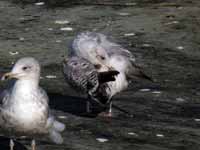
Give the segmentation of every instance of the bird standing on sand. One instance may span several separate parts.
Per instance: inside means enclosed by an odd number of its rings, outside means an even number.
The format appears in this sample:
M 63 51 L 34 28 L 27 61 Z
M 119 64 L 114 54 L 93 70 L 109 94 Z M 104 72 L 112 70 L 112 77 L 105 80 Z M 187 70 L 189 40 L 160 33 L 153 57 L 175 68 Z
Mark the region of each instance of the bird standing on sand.
M 65 129 L 65 125 L 57 121 L 50 113 L 48 102 L 48 97 L 45 91 L 39 86 L 40 70 L 40 66 L 37 60 L 31 57 L 26 57 L 18 60 L 15 64 L 10 73 L 6 73 L 2 78 L 2 80 L 9 78 L 15 78 L 16 80 L 12 87 L 3 91 L 0 96 L 0 127 L 10 136 L 16 136 L 20 135 L 21 136 L 25 135 L 29 136 L 33 139 L 31 144 L 32 150 L 35 150 L 35 143 L 34 136 L 39 135 L 47 134 L 54 143 L 60 144 L 64 141 L 60 133 Z M 13 150 L 14 144 L 12 138 L 10 141 L 10 149 Z
M 108 113 L 104 115 L 111 116 L 112 116 L 112 97 L 118 93 L 126 89 L 128 86 L 131 80 L 135 78 L 142 78 L 146 79 L 151 80 L 148 76 L 144 74 L 140 67 L 138 67 L 135 63 L 135 59 L 131 52 L 126 49 L 123 48 L 119 45 L 108 40 L 106 36 L 100 33 L 90 32 L 84 32 L 80 34 L 73 40 L 69 53 L 69 58 L 71 58 L 75 56 L 79 58 L 83 58 L 93 65 L 95 69 L 98 73 L 112 71 L 117 71 L 118 73 L 114 78 L 116 79 L 112 81 L 104 83 L 103 85 L 101 84 L 95 93 L 97 93 L 91 98 L 95 97 L 100 102 L 108 106 L 109 106 Z M 82 84 L 80 83 L 77 85 L 79 86 Z M 102 94 L 104 95 L 102 98 Z

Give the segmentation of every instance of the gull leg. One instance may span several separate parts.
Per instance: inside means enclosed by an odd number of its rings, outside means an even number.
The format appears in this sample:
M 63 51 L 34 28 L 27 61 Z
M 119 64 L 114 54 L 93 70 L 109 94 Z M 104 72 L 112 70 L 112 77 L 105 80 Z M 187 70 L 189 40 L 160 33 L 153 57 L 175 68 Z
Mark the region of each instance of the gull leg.
M 112 117 L 112 100 L 109 104 L 108 117 Z
M 36 143 L 34 139 L 31 141 L 31 150 L 36 150 Z
M 99 116 L 107 118 L 109 118 L 113 117 L 112 114 L 112 100 L 109 104 L 109 107 L 106 108 L 106 110 L 100 113 Z
M 10 150 L 14 150 L 14 142 L 11 138 L 10 141 Z
M 90 106 L 90 102 L 88 100 L 86 104 L 86 109 L 87 113 L 90 113 L 91 111 Z

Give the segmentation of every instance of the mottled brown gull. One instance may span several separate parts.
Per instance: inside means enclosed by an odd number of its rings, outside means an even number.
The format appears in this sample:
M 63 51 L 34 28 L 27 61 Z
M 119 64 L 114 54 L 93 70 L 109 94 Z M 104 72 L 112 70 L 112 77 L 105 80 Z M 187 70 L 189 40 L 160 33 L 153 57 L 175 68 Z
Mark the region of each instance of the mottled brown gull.
M 115 75 L 116 77 L 119 73 L 120 72 L 114 70 L 102 72 L 98 72 L 93 64 L 91 63 L 87 60 L 86 59 L 74 56 L 64 60 L 63 65 L 63 70 L 66 81 L 75 89 L 80 92 L 85 93 L 88 95 L 87 106 L 87 111 L 90 112 L 90 108 L 89 107 L 91 101 L 95 102 L 104 107 L 106 107 L 107 101 L 109 99 L 109 95 L 107 90 L 109 90 L 108 83 L 109 82 L 115 81 Z
M 112 109 L 112 102 L 111 100 L 113 96 L 122 91 L 126 89 L 131 81 L 137 78 L 141 78 L 151 80 L 142 70 L 137 64 L 136 66 L 135 58 L 130 51 L 124 48 L 120 45 L 110 41 L 106 36 L 100 33 L 92 32 L 85 32 L 78 34 L 78 35 L 73 41 L 69 51 L 69 58 L 74 57 L 74 56 L 86 59 L 88 61 L 95 66 L 97 72 L 103 72 L 113 70 L 117 71 L 120 73 L 116 76 L 115 77 L 115 81 L 107 83 L 105 89 L 107 100 L 104 99 L 103 101 L 106 101 L 107 105 L 109 105 L 108 115 L 111 116 Z
M 18 60 L 15 64 L 10 73 L 6 73 L 2 78 L 2 80 L 9 78 L 15 78 L 16 80 L 14 84 L 10 88 L 3 91 L 0 96 L 0 126 L 4 129 L 4 133 L 12 137 L 15 136 L 29 136 L 33 139 L 31 144 L 32 150 L 35 150 L 35 142 L 34 137 L 40 135 L 48 135 L 51 140 L 57 144 L 60 144 L 64 141 L 60 133 L 65 129 L 65 125 L 57 121 L 50 113 L 48 102 L 48 97 L 45 91 L 39 86 L 40 70 L 40 66 L 37 60 L 31 57 L 26 57 Z M 12 138 L 10 141 L 10 148 L 13 149 L 14 145 Z

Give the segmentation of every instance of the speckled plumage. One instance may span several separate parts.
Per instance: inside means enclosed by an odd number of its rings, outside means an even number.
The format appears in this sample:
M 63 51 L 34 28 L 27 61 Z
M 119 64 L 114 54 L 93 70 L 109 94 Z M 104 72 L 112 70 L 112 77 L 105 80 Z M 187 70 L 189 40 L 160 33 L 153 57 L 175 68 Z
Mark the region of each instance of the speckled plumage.
M 66 61 L 64 61 L 63 66 L 63 70 L 66 81 L 75 89 L 80 92 L 88 94 L 88 95 L 91 99 L 89 100 L 94 100 L 99 103 L 101 104 L 105 104 L 109 99 L 109 96 L 106 91 L 110 89 L 109 88 L 107 85 L 107 82 L 110 81 L 114 80 L 114 76 L 118 74 L 118 72 L 114 71 L 106 72 L 106 75 L 104 72 L 100 73 L 97 71 L 94 65 L 85 59 L 84 58 L 76 57 L 75 56 L 70 58 Z M 104 80 L 100 78 L 104 77 Z
M 112 82 L 108 82 L 103 84 L 99 84 L 99 87 L 96 93 L 95 97 L 102 101 L 110 103 L 113 96 L 127 88 L 131 80 L 135 78 L 143 78 L 150 79 L 149 77 L 145 75 L 141 69 L 135 63 L 135 58 L 129 50 L 125 49 L 120 45 L 110 41 L 106 36 L 100 33 L 92 32 L 84 32 L 82 33 L 81 33 L 73 40 L 71 48 L 69 52 L 69 58 L 75 56 L 79 58 L 87 60 L 90 64 L 90 66 L 93 66 L 93 70 L 95 68 L 98 73 L 115 70 L 119 73 L 119 74 L 115 76 L 115 80 Z M 104 97 L 103 99 L 101 95 L 101 93 L 106 93 Z M 110 106 L 110 113 L 111 111 L 111 104 Z M 107 98 L 107 100 L 104 99 Z

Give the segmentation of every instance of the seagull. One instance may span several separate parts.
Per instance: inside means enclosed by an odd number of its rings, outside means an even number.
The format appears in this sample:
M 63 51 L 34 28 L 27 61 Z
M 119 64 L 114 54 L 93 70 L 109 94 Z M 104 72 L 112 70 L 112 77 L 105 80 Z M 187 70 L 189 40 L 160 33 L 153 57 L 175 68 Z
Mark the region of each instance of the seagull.
M 110 82 L 115 81 L 115 76 L 116 76 L 120 73 L 117 71 L 113 70 L 102 72 L 98 72 L 93 64 L 91 63 L 87 60 L 83 58 L 74 56 L 74 57 L 69 58 L 65 58 L 63 62 L 63 70 L 64 76 L 66 80 L 72 87 L 78 91 L 81 91 L 82 93 L 86 93 L 88 97 L 87 104 L 87 112 L 90 112 L 90 102 L 95 102 L 101 106 L 104 107 L 107 102 L 107 99 L 109 99 L 109 95 L 107 91 L 109 88 L 107 83 Z
M 2 80 L 11 78 L 15 78 L 16 80 L 10 88 L 6 89 L 1 93 L 0 98 L 0 127 L 6 132 L 4 133 L 10 136 L 10 137 L 17 136 L 30 136 L 32 139 L 31 146 L 32 150 L 35 150 L 36 146 L 35 142 L 34 137 L 38 135 L 48 135 L 53 142 L 57 144 L 60 144 L 64 141 L 60 133 L 65 129 L 65 125 L 55 119 L 53 115 L 51 115 L 48 103 L 49 99 L 45 91 L 39 86 L 40 72 L 40 65 L 38 61 L 34 58 L 30 57 L 25 57 L 18 60 L 15 64 L 10 72 L 3 75 Z M 14 143 L 11 137 L 10 142 L 10 149 L 13 150 L 14 146 Z
M 93 64 L 97 72 L 102 72 L 114 70 L 120 73 L 115 77 L 115 81 L 106 83 L 107 90 L 105 90 L 105 91 L 108 96 L 106 101 L 109 106 L 108 112 L 107 114 L 108 116 L 112 116 L 112 97 L 124 90 L 127 89 L 128 86 L 131 81 L 138 78 L 150 80 L 152 81 L 152 79 L 144 73 L 140 67 L 136 64 L 135 58 L 131 52 L 120 45 L 116 43 L 110 41 L 104 34 L 94 32 L 90 32 L 86 31 L 88 32 L 83 32 L 77 35 L 77 36 L 72 42 L 71 46 L 69 50 L 69 54 L 68 56 L 69 58 L 75 56 L 86 59 L 88 61 L 92 64 Z

